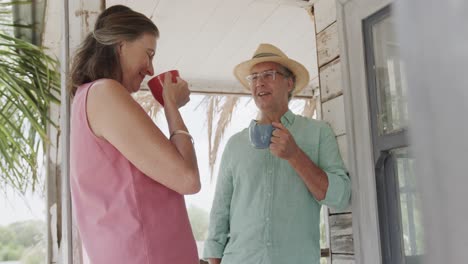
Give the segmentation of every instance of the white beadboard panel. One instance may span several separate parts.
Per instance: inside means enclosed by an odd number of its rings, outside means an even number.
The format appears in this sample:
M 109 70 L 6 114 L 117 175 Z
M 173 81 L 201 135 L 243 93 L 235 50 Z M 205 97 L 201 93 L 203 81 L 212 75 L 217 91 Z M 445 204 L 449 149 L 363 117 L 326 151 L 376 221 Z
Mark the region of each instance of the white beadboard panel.
M 354 254 L 353 236 L 352 227 L 352 214 L 339 214 L 335 215 L 330 215 L 329 219 L 330 237 L 331 252 L 335 254 Z
M 336 21 L 336 0 L 319 0 L 313 5 L 314 9 L 316 28 L 318 34 L 320 32 L 329 26 L 334 22 Z
M 336 136 L 340 136 L 346 134 L 345 122 L 344 105 L 343 94 L 342 96 L 337 97 L 322 104 L 322 118 L 329 123 L 333 130 Z
M 70 54 L 73 54 L 76 49 L 81 43 L 84 38 L 94 29 L 94 25 L 97 18 L 101 11 L 101 1 L 89 0 L 81 0 L 77 1 L 70 1 L 69 5 L 70 11 L 69 26 L 70 34 L 69 36 Z M 52 37 L 46 36 L 47 39 Z M 60 27 L 60 24 L 56 25 Z
M 332 254 L 332 263 L 335 264 L 355 264 L 355 259 L 354 255 L 335 254 L 334 254 Z
M 50 55 L 54 57 L 59 58 L 62 41 L 62 28 L 56 25 L 62 24 L 62 15 L 63 11 L 62 8 L 62 4 L 58 1 L 48 1 L 46 6 L 44 24 L 44 29 L 42 39 L 44 47 L 46 47 L 45 51 Z
M 337 25 L 335 22 L 317 35 L 317 41 L 318 63 L 320 67 L 338 57 L 340 53 L 339 44 L 339 38 L 337 30 Z
M 327 101 L 343 94 L 342 85 L 342 81 L 340 57 L 320 68 L 320 75 L 319 73 L 320 79 L 321 87 L 322 103 Z

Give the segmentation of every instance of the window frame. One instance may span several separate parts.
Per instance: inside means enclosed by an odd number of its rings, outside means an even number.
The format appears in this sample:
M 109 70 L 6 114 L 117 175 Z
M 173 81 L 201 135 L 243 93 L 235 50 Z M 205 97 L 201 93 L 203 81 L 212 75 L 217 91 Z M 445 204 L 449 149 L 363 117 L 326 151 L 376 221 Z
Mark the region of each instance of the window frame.
M 355 262 L 363 264 L 382 264 L 376 183 L 373 156 L 373 144 L 370 123 L 370 112 L 368 102 L 365 56 L 362 27 L 362 21 L 381 9 L 390 4 L 393 0 L 342 0 L 336 1 L 337 7 L 337 18 L 340 49 L 341 70 L 345 109 L 346 135 L 348 145 L 349 169 L 352 179 L 352 194 L 353 234 L 355 253 Z
M 365 55 L 367 88 L 370 114 L 370 123 L 372 138 L 375 169 L 376 184 L 379 216 L 380 236 L 382 260 L 383 264 L 403 264 L 418 263 L 419 256 L 406 256 L 403 238 L 403 232 L 400 196 L 400 191 L 395 157 L 391 153 L 392 150 L 409 147 L 408 134 L 407 126 L 401 130 L 386 134 L 379 134 L 378 122 L 379 106 L 378 90 L 373 41 L 373 26 L 392 15 L 392 5 L 387 5 L 367 18 L 363 20 L 363 39 Z

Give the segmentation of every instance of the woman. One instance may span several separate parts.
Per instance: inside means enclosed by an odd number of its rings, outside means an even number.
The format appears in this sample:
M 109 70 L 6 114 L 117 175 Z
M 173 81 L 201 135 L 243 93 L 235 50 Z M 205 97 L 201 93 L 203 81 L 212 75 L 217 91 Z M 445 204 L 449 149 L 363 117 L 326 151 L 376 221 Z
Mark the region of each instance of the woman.
M 83 244 L 92 264 L 159 264 L 181 264 L 198 263 L 197 251 L 187 214 L 183 195 L 197 193 L 200 188 L 199 172 L 192 140 L 182 119 L 178 109 L 189 101 L 189 90 L 186 82 L 179 78 L 172 84 L 170 75 L 165 76 L 163 97 L 165 102 L 165 113 L 171 135 L 169 141 L 132 97 L 131 93 L 138 91 L 145 76 L 154 74 L 152 63 L 159 34 L 157 27 L 147 17 L 124 6 L 114 6 L 107 9 L 98 17 L 93 33 L 88 35 L 75 55 L 71 73 L 73 99 L 71 121 L 71 187 L 73 207 Z

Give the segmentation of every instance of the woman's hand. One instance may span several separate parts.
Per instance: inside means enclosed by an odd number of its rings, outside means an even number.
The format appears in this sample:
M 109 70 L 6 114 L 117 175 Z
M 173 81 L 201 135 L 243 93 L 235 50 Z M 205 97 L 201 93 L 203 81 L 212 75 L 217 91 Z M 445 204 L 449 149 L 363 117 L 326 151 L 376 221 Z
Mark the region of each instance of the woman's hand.
M 190 90 L 188 89 L 188 85 L 186 81 L 177 76 L 177 82 L 175 83 L 172 82 L 172 76 L 170 72 L 169 72 L 164 75 L 163 92 L 163 97 L 165 104 L 175 104 L 179 108 L 183 106 L 190 101 Z

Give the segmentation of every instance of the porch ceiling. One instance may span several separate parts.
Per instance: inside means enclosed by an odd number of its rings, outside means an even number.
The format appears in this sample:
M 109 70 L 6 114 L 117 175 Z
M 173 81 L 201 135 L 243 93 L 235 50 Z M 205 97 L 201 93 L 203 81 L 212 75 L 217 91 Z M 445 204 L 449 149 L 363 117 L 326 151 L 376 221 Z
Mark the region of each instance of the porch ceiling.
M 191 84 L 191 90 L 195 92 L 222 93 L 245 93 L 232 74 L 233 67 L 240 62 L 248 59 L 259 44 L 266 42 L 276 45 L 291 57 L 303 63 L 309 71 L 312 79 L 309 85 L 300 95 L 312 96 L 312 89 L 318 87 L 315 33 L 315 27 L 312 19 L 307 10 L 310 2 L 303 0 L 106 0 L 106 7 L 118 4 L 123 4 L 150 17 L 158 27 L 161 33 L 154 62 L 155 72 L 157 73 L 172 69 L 178 69 L 183 77 Z M 58 24 L 50 20 L 45 34 L 46 46 L 57 49 L 56 37 L 60 35 Z M 50 14 L 58 14 L 59 10 L 52 5 Z M 146 88 L 146 80 L 142 88 Z
M 317 77 L 315 34 L 314 24 L 306 8 L 309 2 L 302 0 L 106 0 L 106 7 L 118 4 L 123 4 L 150 17 L 160 29 L 161 34 L 154 63 L 156 73 L 172 69 L 178 69 L 183 77 L 188 80 L 193 91 L 226 91 L 241 92 L 242 88 L 234 78 L 232 72 L 234 66 L 240 62 L 249 58 L 260 42 L 268 42 L 278 46 L 289 56 L 302 62 L 310 72 L 311 78 L 315 78 L 310 87 L 317 86 Z

